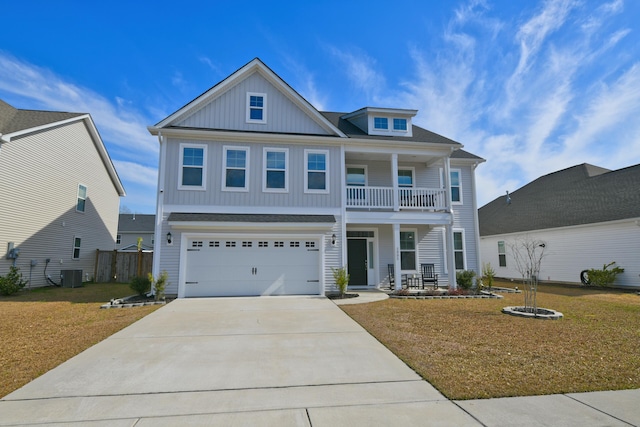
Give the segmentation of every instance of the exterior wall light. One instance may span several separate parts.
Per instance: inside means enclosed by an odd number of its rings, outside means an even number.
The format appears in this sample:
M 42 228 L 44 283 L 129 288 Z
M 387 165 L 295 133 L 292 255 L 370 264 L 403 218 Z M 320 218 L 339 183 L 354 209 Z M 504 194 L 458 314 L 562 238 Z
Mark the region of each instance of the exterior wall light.
M 172 244 L 172 236 L 171 232 L 168 232 L 166 236 L 167 238 L 167 244 L 170 245 Z
M 337 237 L 335 233 L 333 234 L 332 234 L 331 238 L 331 242 L 332 246 L 335 246 L 337 241 Z

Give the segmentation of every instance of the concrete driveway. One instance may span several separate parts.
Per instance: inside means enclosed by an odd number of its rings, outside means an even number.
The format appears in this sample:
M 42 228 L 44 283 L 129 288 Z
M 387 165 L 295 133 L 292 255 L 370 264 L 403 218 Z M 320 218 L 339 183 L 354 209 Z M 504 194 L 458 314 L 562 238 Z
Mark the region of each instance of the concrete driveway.
M 426 425 L 475 426 L 481 424 L 454 403 L 450 402 L 347 316 L 330 300 L 319 297 L 263 297 L 254 298 L 181 299 L 176 300 L 33 381 L 0 401 L 0 425 L 15 425 L 63 423 L 87 426 L 264 425 L 293 426 Z

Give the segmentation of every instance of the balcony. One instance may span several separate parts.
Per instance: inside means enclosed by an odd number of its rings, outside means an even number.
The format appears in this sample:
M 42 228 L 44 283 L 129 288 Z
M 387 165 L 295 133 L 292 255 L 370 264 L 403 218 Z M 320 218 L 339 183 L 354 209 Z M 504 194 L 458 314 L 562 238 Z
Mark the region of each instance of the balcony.
M 383 210 L 417 210 L 440 211 L 446 209 L 446 193 L 444 189 L 428 188 L 398 188 L 396 194 L 393 187 L 353 186 L 346 186 L 346 207 L 372 210 L 376 209 Z

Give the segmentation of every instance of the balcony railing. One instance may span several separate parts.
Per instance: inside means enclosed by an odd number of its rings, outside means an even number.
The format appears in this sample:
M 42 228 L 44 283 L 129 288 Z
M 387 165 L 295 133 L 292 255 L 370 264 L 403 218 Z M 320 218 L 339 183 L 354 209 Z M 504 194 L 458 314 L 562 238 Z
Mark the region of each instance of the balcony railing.
M 401 210 L 407 209 L 424 210 L 442 210 L 446 208 L 445 190 L 441 189 L 425 188 L 398 188 L 396 196 L 392 187 L 354 186 L 346 186 L 346 208 L 353 208 L 378 209 L 395 209 L 396 205 Z

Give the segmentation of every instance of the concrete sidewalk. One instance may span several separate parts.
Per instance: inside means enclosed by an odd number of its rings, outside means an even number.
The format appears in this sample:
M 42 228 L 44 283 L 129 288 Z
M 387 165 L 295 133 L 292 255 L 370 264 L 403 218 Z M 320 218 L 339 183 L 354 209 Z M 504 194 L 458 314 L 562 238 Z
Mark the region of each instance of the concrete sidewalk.
M 497 426 L 505 425 L 540 426 L 640 425 L 639 391 L 614 392 L 453 402 L 445 398 L 347 316 L 332 301 L 318 297 L 265 297 L 259 298 L 177 299 L 0 400 L 0 425 L 4 425 L 145 426 L 206 425 L 352 426 L 390 425 Z

